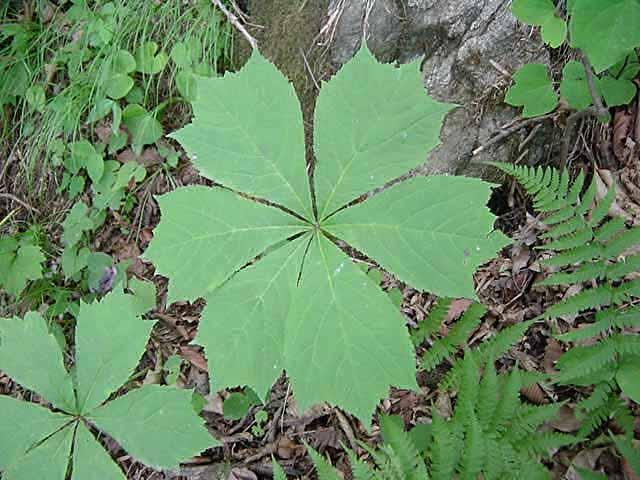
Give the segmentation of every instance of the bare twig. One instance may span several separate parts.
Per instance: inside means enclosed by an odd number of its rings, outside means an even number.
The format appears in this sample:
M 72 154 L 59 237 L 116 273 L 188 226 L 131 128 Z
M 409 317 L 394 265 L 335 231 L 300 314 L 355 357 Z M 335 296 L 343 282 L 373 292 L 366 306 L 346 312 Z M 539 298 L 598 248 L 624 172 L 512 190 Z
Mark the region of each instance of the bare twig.
M 587 117 L 598 117 L 598 111 L 597 107 L 593 106 L 571 114 L 567 119 L 567 124 L 564 131 L 560 156 L 559 169 L 562 170 L 566 167 L 568 161 L 570 145 L 573 133 L 579 121 Z
M 304 64 L 314 85 L 318 91 L 320 90 L 320 86 L 317 81 L 305 54 L 303 49 L 301 47 L 299 50 L 304 62 Z
M 510 127 L 496 135 L 490 139 L 485 143 L 479 147 L 475 149 L 472 153 L 473 156 L 477 155 L 491 146 L 501 141 L 522 129 L 530 125 L 536 124 L 548 119 L 555 117 L 555 113 L 545 115 L 525 120 L 517 124 Z
M 217 6 L 227 18 L 232 25 L 241 33 L 250 44 L 253 49 L 257 50 L 258 47 L 256 39 L 253 37 L 251 35 L 240 21 L 236 15 L 225 7 L 220 0 L 211 0 L 213 4 Z
M 39 210 L 34 207 L 33 207 L 26 202 L 14 195 L 9 193 L 4 193 L 0 192 L 0 198 L 4 198 L 14 202 L 31 211 L 37 214 L 40 214 Z
M 585 71 L 589 91 L 596 109 L 596 114 L 601 121 L 607 122 L 610 117 L 609 111 L 603 104 L 602 98 L 596 88 L 592 66 L 586 55 L 581 51 L 581 58 Z

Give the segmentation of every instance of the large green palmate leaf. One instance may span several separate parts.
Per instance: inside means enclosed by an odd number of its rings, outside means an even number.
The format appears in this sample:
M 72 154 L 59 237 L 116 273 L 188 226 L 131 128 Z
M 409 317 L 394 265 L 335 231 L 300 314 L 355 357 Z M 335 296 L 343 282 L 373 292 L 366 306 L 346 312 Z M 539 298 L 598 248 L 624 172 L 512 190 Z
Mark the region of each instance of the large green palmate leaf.
M 19 242 L 12 237 L 0 238 L 0 287 L 4 288 L 9 294 L 18 295 L 24 288 L 29 280 L 34 280 L 42 278 L 42 268 L 41 264 L 45 261 L 45 257 L 39 246 L 33 245 L 26 241 Z
M 3 473 L 2 480 L 32 480 L 37 479 L 64 480 L 68 465 L 74 433 L 74 428 L 70 426 L 61 430 L 47 438 L 42 444 L 28 452 L 6 468 Z
M 490 184 L 476 179 L 461 177 L 432 176 L 428 177 L 417 177 L 392 187 L 363 203 L 339 212 L 325 223 L 327 230 L 377 261 L 384 268 L 395 273 L 400 279 L 416 287 L 442 296 L 475 298 L 472 273 L 477 267 L 492 258 L 510 240 L 498 231 L 487 235 L 493 228 L 494 217 L 487 209 L 468 213 L 476 205 L 483 204 L 490 193 Z
M 145 257 L 153 260 L 159 273 L 170 277 L 168 300 L 172 302 L 178 299 L 196 299 L 212 291 L 221 284 L 235 271 L 271 245 L 292 235 L 304 228 L 304 224 L 299 220 L 277 209 L 245 199 L 228 190 L 194 186 L 172 191 L 158 199 L 162 212 L 162 221 L 156 229 L 154 241 L 145 253 Z
M 378 64 L 366 47 L 321 90 L 316 111 L 316 149 L 315 188 L 303 191 L 309 184 L 301 141 L 300 107 L 295 103 L 290 86 L 275 67 L 256 53 L 241 73 L 200 82 L 193 123 L 175 135 L 207 177 L 247 194 L 242 196 L 220 187 L 188 187 L 160 197 L 161 219 L 145 257 L 155 263 L 158 272 L 169 277 L 169 300 L 203 298 L 207 301 L 196 342 L 204 346 L 209 361 L 212 390 L 246 384 L 263 397 L 284 368 L 302 409 L 324 400 L 349 410 L 367 422 L 379 399 L 387 394 L 390 385 L 416 389 L 414 352 L 402 317 L 390 300 L 335 244 L 334 235 L 350 242 L 407 282 L 451 296 L 473 296 L 472 274 L 476 266 L 490 258 L 507 241 L 503 235 L 491 233 L 493 217 L 486 209 L 490 185 L 477 180 L 448 178 L 416 179 L 389 189 L 341 212 L 340 208 L 425 161 L 428 151 L 437 145 L 440 126 L 450 106 L 426 97 L 417 65 L 407 65 L 397 68 Z M 271 204 L 257 203 L 247 195 L 257 196 L 306 216 L 308 223 Z M 309 200 L 315 193 L 317 208 L 312 221 Z
M 70 421 L 68 416 L 55 413 L 35 404 L 22 401 L 6 396 L 0 396 L 0 471 L 5 470 L 31 448 L 51 434 L 57 431 Z
M 204 311 L 196 342 L 206 347 L 207 357 L 211 370 L 212 390 L 243 385 L 249 385 L 262 399 L 285 368 L 283 354 L 286 337 L 286 323 L 295 291 L 307 239 L 299 239 L 268 255 L 262 260 L 238 273 L 234 279 L 215 291 L 207 297 L 207 306 Z M 220 348 L 221 335 L 224 340 L 225 348 Z
M 584 50 L 598 74 L 623 59 L 630 51 L 640 46 L 640 0 L 574 0 L 571 14 L 570 29 L 572 47 Z
M 37 312 L 30 312 L 22 319 L 16 317 L 9 319 L 0 319 L 0 369 L 25 388 L 35 391 L 49 401 L 56 407 L 67 412 L 73 412 L 75 408 L 75 399 L 71 377 L 67 373 L 64 366 L 62 356 L 56 339 L 49 332 L 46 321 Z
M 84 423 L 78 423 L 74 445 L 73 460 L 73 473 L 72 480 L 125 480 L 126 478 L 118 466 L 114 463 L 109 455 L 93 436 Z
M 197 90 L 206 93 L 206 102 L 198 101 L 193 103 L 195 121 L 172 135 L 187 151 L 201 174 L 228 187 L 279 203 L 311 219 L 311 201 L 304 161 L 305 149 L 302 116 L 293 86 L 266 60 L 256 51 L 245 67 L 238 74 L 228 74 L 222 79 L 202 78 L 198 81 Z
M 284 355 L 287 372 L 291 378 L 298 403 L 305 408 L 322 401 L 327 401 L 344 407 L 362 419 L 368 419 L 380 399 L 388 394 L 389 385 L 416 390 L 414 350 L 404 320 L 387 296 L 342 252 L 323 236 L 317 234 L 305 260 L 301 285 L 296 294 L 287 322 L 287 336 Z
M 317 161 L 315 181 L 319 218 L 323 218 L 360 195 L 378 187 L 426 161 L 426 154 L 440 142 L 439 135 L 443 118 L 454 105 L 437 102 L 425 95 L 424 85 L 416 64 L 408 64 L 395 68 L 390 65 L 380 65 L 367 48 L 363 47 L 350 63 L 345 65 L 332 80 L 324 85 L 320 92 L 315 112 L 314 135 L 314 144 Z

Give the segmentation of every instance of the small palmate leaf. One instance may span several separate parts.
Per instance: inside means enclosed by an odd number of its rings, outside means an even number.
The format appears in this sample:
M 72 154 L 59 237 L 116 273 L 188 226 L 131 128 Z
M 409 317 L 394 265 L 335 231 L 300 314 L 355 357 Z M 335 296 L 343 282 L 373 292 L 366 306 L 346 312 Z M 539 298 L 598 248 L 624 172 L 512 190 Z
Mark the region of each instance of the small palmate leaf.
M 1 395 L 0 400 L 0 471 L 5 470 L 32 447 L 61 428 L 72 419 L 68 416 L 52 412 L 36 404 L 18 400 L 7 396 Z
M 80 422 L 77 427 L 74 444 L 73 461 L 73 469 L 72 480 L 125 480 L 126 478 L 121 470 L 101 445 L 96 440 L 83 422 Z
M 3 473 L 2 480 L 32 480 L 36 479 L 59 480 L 64 480 L 68 467 L 74 432 L 74 428 L 70 426 L 55 433 L 40 445 L 30 451 L 10 465 Z
M 513 106 L 523 106 L 523 117 L 527 118 L 543 115 L 552 111 L 556 108 L 558 101 L 557 95 L 554 91 L 548 71 L 546 66 L 542 64 L 528 64 L 524 66 L 513 75 L 513 79 L 515 83 L 509 90 L 505 98 L 506 103 Z
M 168 298 L 169 303 L 179 299 L 195 299 L 211 292 L 242 266 L 272 245 L 304 229 L 306 224 L 276 208 L 253 202 L 225 189 L 218 188 L 214 189 L 201 186 L 192 186 L 177 190 L 157 198 L 162 211 L 161 221 L 156 229 L 155 238 L 144 256 L 155 263 L 158 273 L 166 275 L 170 278 Z
M 120 291 L 114 291 L 99 302 L 88 304 L 81 302 L 76 329 L 76 370 L 78 407 L 83 414 L 100 405 L 113 392 L 125 383 L 133 371 L 144 351 L 153 323 L 143 321 L 136 317 L 135 296 L 126 295 Z
M 438 145 L 441 125 L 444 117 L 455 105 L 437 102 L 425 94 L 423 79 L 417 64 L 402 65 L 397 68 L 391 65 L 380 65 L 367 47 L 363 46 L 353 59 L 340 70 L 320 91 L 315 112 L 315 151 L 318 161 L 315 173 L 315 186 L 320 219 L 365 193 L 382 185 L 424 162 L 427 153 Z
M 186 150 L 201 174 L 228 187 L 281 204 L 311 219 L 311 202 L 304 160 L 305 152 L 304 135 L 301 110 L 293 87 L 268 60 L 255 52 L 240 73 L 228 73 L 222 78 L 200 78 L 197 84 L 198 98 L 193 104 L 194 116 L 193 122 L 172 135 Z
M 39 394 L 59 409 L 69 412 L 75 411 L 75 400 L 71 377 L 65 369 L 61 352 L 57 341 L 49 332 L 47 324 L 40 314 L 35 312 L 29 312 L 24 319 L 15 317 L 8 319 L 0 319 L 0 369 L 22 386 Z
M 96 426 L 110 435 L 131 455 L 146 465 L 154 468 L 171 469 L 176 468 L 180 462 L 218 444 L 216 440 L 209 435 L 200 418 L 196 415 L 191 407 L 192 392 L 185 390 L 155 385 L 146 385 L 118 398 L 95 410 L 88 417 Z
M 475 298 L 472 273 L 477 267 L 494 256 L 510 240 L 499 232 L 491 233 L 495 218 L 485 206 L 492 185 L 473 178 L 441 176 L 424 177 L 416 177 L 392 187 L 358 205 L 345 209 L 322 224 L 330 232 L 376 260 L 381 266 L 398 276 L 402 280 L 416 287 L 442 296 Z
M 370 421 L 372 413 L 380 399 L 388 394 L 389 385 L 411 389 L 417 388 L 415 377 L 415 361 L 413 347 L 403 318 L 384 292 L 373 284 L 362 271 L 342 252 L 323 236 L 319 235 L 313 240 L 304 263 L 300 287 L 296 294 L 286 325 L 285 367 L 291 380 L 296 399 L 302 410 L 316 403 L 326 401 L 352 412 L 366 424 Z

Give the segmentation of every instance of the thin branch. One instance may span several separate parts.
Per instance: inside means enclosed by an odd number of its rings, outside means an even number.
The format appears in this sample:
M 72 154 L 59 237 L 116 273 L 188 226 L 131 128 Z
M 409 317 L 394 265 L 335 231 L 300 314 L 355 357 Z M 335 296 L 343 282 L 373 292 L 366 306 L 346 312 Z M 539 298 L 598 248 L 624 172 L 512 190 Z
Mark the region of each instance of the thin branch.
M 530 125 L 539 123 L 547 119 L 555 117 L 555 113 L 545 115 L 525 120 L 501 132 L 490 139 L 485 143 L 473 151 L 471 155 L 475 156 L 482 152 L 491 146 L 501 141 L 522 129 Z
M 567 119 L 567 124 L 564 131 L 560 156 L 559 168 L 561 172 L 566 166 L 568 161 L 570 145 L 573 135 L 579 121 L 587 117 L 599 117 L 598 107 L 592 106 L 572 114 Z
M 0 192 L 0 198 L 4 198 L 14 202 L 31 211 L 37 214 L 40 214 L 39 210 L 34 207 L 33 207 L 26 202 L 14 195 L 9 193 L 4 193 Z
M 315 77 L 314 73 L 302 48 L 299 49 L 299 50 L 304 62 L 304 64 L 313 83 L 317 90 L 320 91 L 320 87 L 318 82 Z
M 602 98 L 597 90 L 592 66 L 586 55 L 582 52 L 580 52 L 582 63 L 584 67 L 589 91 L 596 109 L 596 113 L 599 119 L 607 122 L 610 117 L 609 110 L 604 106 Z
M 251 45 L 252 49 L 257 50 L 258 46 L 256 39 L 253 37 L 251 35 L 240 21 L 236 15 L 225 7 L 220 0 L 212 0 L 213 4 L 218 7 L 227 18 L 230 23 L 240 32 Z

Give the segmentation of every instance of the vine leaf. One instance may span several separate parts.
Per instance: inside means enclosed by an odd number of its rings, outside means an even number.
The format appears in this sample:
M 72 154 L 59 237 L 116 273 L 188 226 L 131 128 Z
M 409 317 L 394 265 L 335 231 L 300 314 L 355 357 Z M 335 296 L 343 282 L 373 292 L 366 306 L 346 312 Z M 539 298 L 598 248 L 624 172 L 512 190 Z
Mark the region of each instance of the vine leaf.
M 424 85 L 416 63 L 403 65 L 397 68 L 391 65 L 380 65 L 365 45 L 320 91 L 315 112 L 315 152 L 318 161 L 315 174 L 315 184 L 320 220 L 360 195 L 382 185 L 424 162 L 426 153 L 440 144 L 439 133 L 444 117 L 455 105 L 438 102 L 425 95 Z
M 640 46 L 640 2 L 636 0 L 608 0 L 604 3 L 600 0 L 574 0 L 571 10 L 570 32 L 572 46 L 584 51 L 598 74 L 620 61 L 635 48 Z
M 542 64 L 528 64 L 524 66 L 513 75 L 513 79 L 515 83 L 508 91 L 505 100 L 506 103 L 513 106 L 523 106 L 523 117 L 528 118 L 543 115 L 552 111 L 556 108 L 558 101 L 557 95 L 554 91 L 546 66 Z
M 566 40 L 567 32 L 567 26 L 565 21 L 556 14 L 556 7 L 551 0 L 514 0 L 512 4 L 512 11 L 515 17 L 519 20 L 524 23 L 541 27 L 543 40 L 553 48 L 557 48 Z
M 402 280 L 418 288 L 441 296 L 475 298 L 472 275 L 476 268 L 494 256 L 496 252 L 509 243 L 509 239 L 499 232 L 490 233 L 495 218 L 483 205 L 490 193 L 490 184 L 473 178 L 440 176 L 415 177 L 386 190 L 363 203 L 339 212 L 325 223 L 327 230 L 377 261 L 384 268 L 392 272 Z
M 387 394 L 390 385 L 416 389 L 414 351 L 403 319 L 390 299 L 334 244 L 336 237 L 347 236 L 359 228 L 337 229 L 340 220 L 348 217 L 350 224 L 367 225 L 385 220 L 387 202 L 399 195 L 404 220 L 392 220 L 404 230 L 394 237 L 381 227 L 369 230 L 370 240 L 362 243 L 364 252 L 383 241 L 398 242 L 396 256 L 381 250 L 379 259 L 392 272 L 420 287 L 433 288 L 445 294 L 474 296 L 470 278 L 475 267 L 507 242 L 504 236 L 491 233 L 494 217 L 485 209 L 490 186 L 478 180 L 450 179 L 449 187 L 469 189 L 468 194 L 453 199 L 439 179 L 415 179 L 349 208 L 345 205 L 423 162 L 428 151 L 437 145 L 440 126 L 451 106 L 426 97 L 417 65 L 379 65 L 365 46 L 321 91 L 316 109 L 315 134 L 316 162 L 314 189 L 305 169 L 301 114 L 292 88 L 274 66 L 256 52 L 240 73 L 199 81 L 194 121 L 174 135 L 206 176 L 224 187 L 188 187 L 160 197 L 161 219 L 145 257 L 155 263 L 158 272 L 169 277 L 169 299 L 204 297 L 207 302 L 195 341 L 204 346 L 209 363 L 212 390 L 246 384 L 262 398 L 285 369 L 301 409 L 325 400 L 348 410 L 367 422 L 379 399 Z M 428 262 L 427 255 L 442 255 L 442 249 L 454 256 L 443 266 L 452 270 L 443 286 L 426 278 L 434 269 L 418 275 L 409 270 L 418 250 L 422 268 Z M 472 219 L 457 227 L 450 220 L 461 205 Z M 425 211 L 425 205 L 442 201 L 442 209 Z

